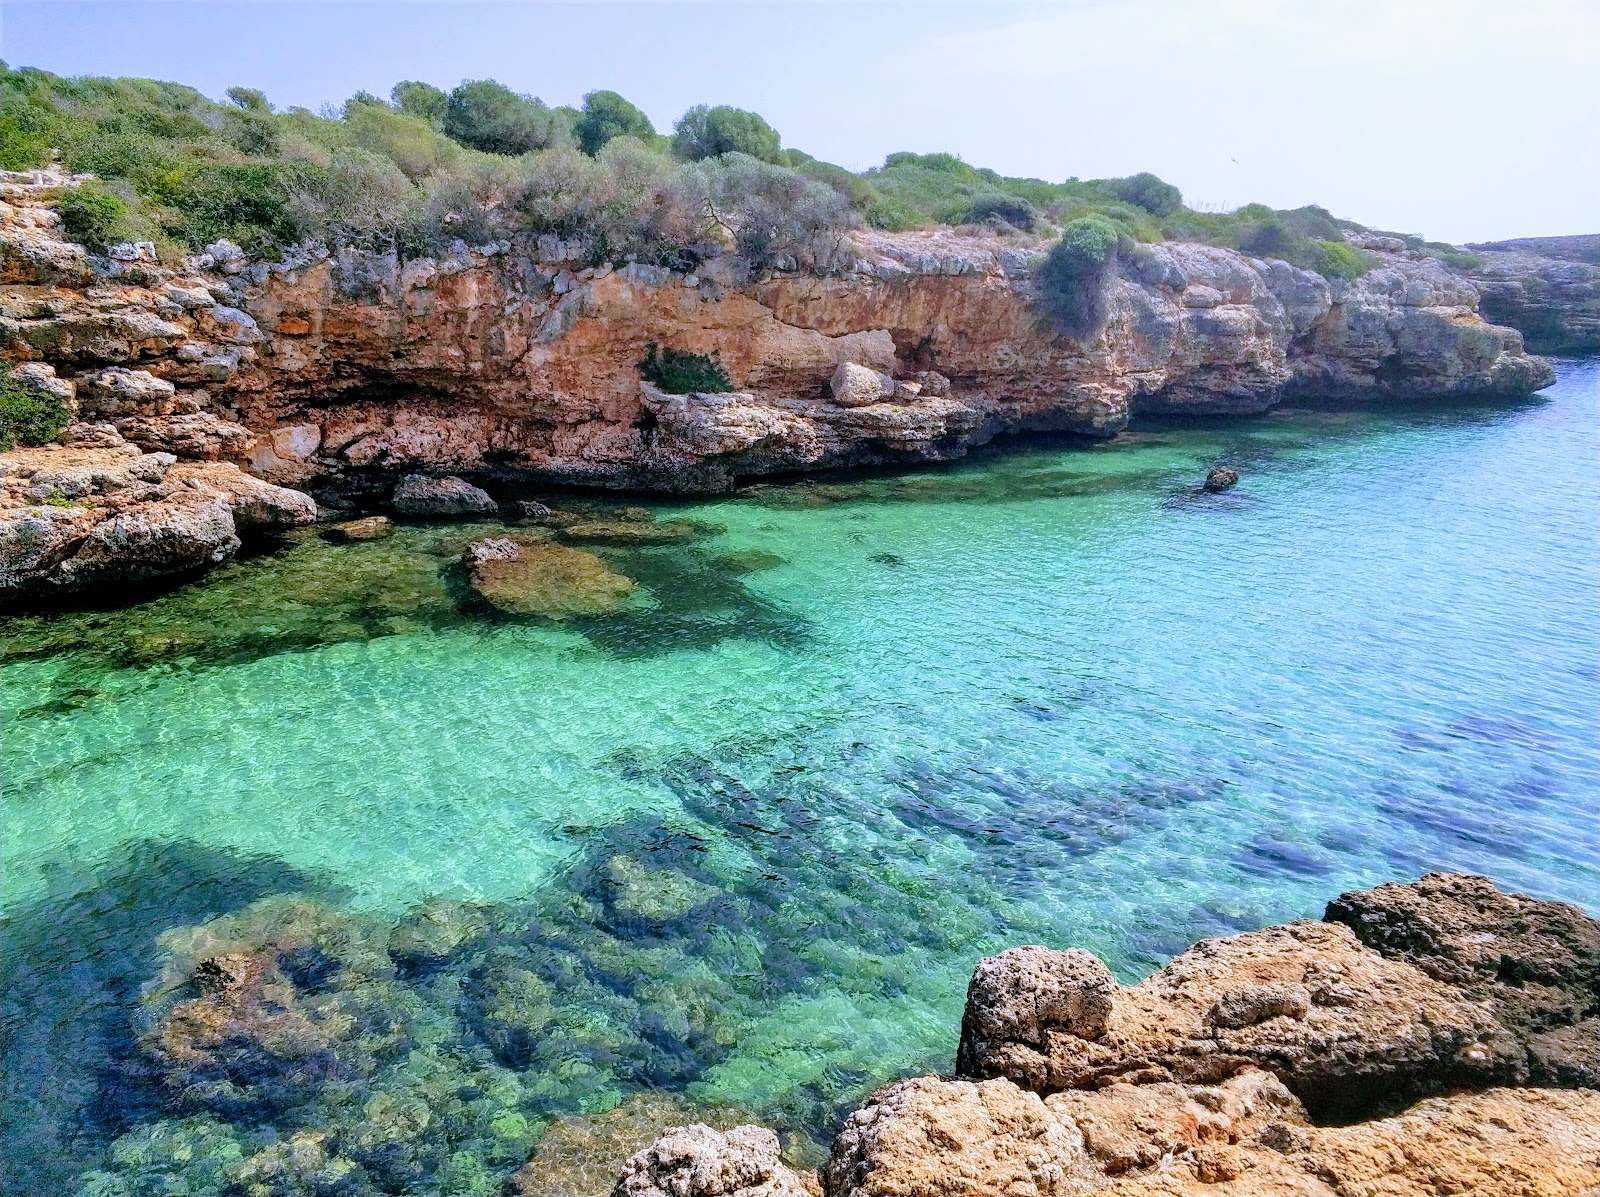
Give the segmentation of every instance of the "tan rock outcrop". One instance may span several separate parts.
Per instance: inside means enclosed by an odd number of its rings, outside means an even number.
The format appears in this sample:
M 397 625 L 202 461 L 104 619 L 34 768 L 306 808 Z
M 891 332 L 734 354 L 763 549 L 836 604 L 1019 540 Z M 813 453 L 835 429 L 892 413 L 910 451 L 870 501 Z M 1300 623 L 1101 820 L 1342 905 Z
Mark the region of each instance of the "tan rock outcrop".
M 176 272 L 144 260 L 97 265 L 61 240 L 47 200 L 70 180 L 17 184 L 6 198 L 7 281 L 0 292 L 0 353 L 53 366 L 62 378 L 140 371 L 174 393 L 141 397 L 123 435 L 184 456 L 234 457 L 279 484 L 364 471 L 474 475 L 675 491 L 724 490 L 745 477 L 847 465 L 953 458 L 998 434 L 1039 429 L 1112 436 L 1138 411 L 1256 412 L 1297 393 L 1365 398 L 1523 393 L 1551 380 L 1548 366 L 1523 354 L 1516 333 L 1483 323 L 1473 288 L 1429 258 L 1403 249 L 1374 251 L 1379 267 L 1350 284 L 1215 247 L 1177 243 L 1130 250 L 1111 284 L 1106 325 L 1084 344 L 1056 334 L 1036 317 L 1031 277 L 1044 243 L 989 233 L 857 231 L 851 266 L 828 277 L 782 272 L 755 278 L 733 259 L 711 261 L 694 277 L 636 263 L 590 269 L 524 245 L 403 262 L 392 255 L 292 250 L 280 263 L 253 263 L 220 242 Z M 639 363 L 648 343 L 717 356 L 738 389 L 729 394 L 665 395 L 640 380 Z M 247 429 L 252 441 L 224 436 L 222 424 Z M 218 423 L 199 436 L 200 412 Z
M 240 534 L 276 532 L 315 521 L 317 508 L 310 496 L 262 481 L 225 462 L 176 463 L 171 453 L 143 453 L 108 426 L 78 425 L 86 443 L 14 450 L 4 455 L 0 489 L 0 592 L 40 596 L 199 572 L 231 556 L 240 546 Z
M 1565 1088 L 1506 1086 L 1527 1079 L 1543 1026 L 1581 1037 L 1590 1017 L 1600 924 L 1574 907 L 1498 891 L 1484 878 L 1434 874 L 1417 883 L 1344 894 L 1328 907 L 1328 922 L 1299 922 L 1199 944 L 1139 985 L 1123 988 L 1089 952 L 1018 947 L 986 959 L 973 972 L 958 1067 L 983 1079 L 920 1077 L 880 1088 L 844 1121 L 822 1177 L 829 1197 L 1037 1197 L 1094 1193 L 1114 1197 L 1591 1197 L 1600 1190 L 1600 1090 L 1583 1086 L 1581 1050 L 1551 1082 Z
M 702 1123 L 672 1128 L 626 1162 L 611 1197 L 813 1197 L 814 1188 L 781 1160 L 777 1135 L 762 1127 L 743 1125 L 722 1132 Z

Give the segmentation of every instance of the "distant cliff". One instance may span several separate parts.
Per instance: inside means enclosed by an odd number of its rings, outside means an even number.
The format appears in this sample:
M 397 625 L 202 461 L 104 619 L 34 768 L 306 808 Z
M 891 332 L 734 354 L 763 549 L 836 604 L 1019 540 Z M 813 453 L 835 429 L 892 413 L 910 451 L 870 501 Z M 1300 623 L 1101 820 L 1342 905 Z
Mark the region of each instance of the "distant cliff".
M 1520 329 L 1531 349 L 1545 354 L 1600 355 L 1600 234 L 1520 239 L 1469 246 L 1483 261 L 1466 272 L 1480 292 L 1483 313 L 1491 319 Z

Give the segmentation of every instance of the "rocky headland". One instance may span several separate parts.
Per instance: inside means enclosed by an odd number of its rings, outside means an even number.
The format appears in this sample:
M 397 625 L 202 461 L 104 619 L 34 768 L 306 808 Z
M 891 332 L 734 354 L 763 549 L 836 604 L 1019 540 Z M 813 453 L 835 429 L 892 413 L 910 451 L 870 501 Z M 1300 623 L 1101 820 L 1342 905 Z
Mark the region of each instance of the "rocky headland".
M 116 579 L 115 546 L 130 544 L 125 578 L 180 575 L 230 554 L 239 535 L 270 532 L 315 516 L 311 501 L 283 497 L 283 487 L 424 517 L 494 511 L 492 492 L 558 484 L 685 493 L 727 490 L 745 479 L 854 465 L 949 460 L 1001 434 L 1048 430 L 1111 438 L 1139 413 L 1218 415 L 1260 412 L 1286 401 L 1522 397 L 1554 380 L 1549 364 L 1524 352 L 1521 334 L 1483 319 L 1475 284 L 1394 238 L 1353 238 L 1375 265 L 1352 282 L 1198 243 L 1133 246 L 1116 261 L 1099 330 L 1079 341 L 1039 316 L 1032 277 L 1047 244 L 1028 235 L 969 230 L 852 233 L 846 267 L 829 274 L 752 270 L 733 253 L 689 272 L 595 260 L 592 245 L 545 236 L 523 245 L 459 243 L 441 259 L 301 248 L 265 263 L 222 241 L 169 270 L 144 243 L 118 246 L 104 259 L 65 239 L 51 202 L 77 181 L 53 170 L 0 178 L 0 350 L 20 385 L 57 396 L 73 411 L 65 445 L 6 455 L 0 546 L 5 590 L 51 595 Z M 734 389 L 672 395 L 642 378 L 639 364 L 652 344 L 717 360 Z M 142 489 L 109 481 L 43 490 L 55 466 L 85 469 L 89 450 L 140 463 Z M 154 477 L 170 459 L 188 491 L 251 492 L 252 516 L 223 500 L 224 513 Z
M 1483 314 L 1496 321 L 1514 326 L 1523 333 L 1529 348 L 1539 353 L 1585 355 L 1600 353 L 1600 235 L 1522 239 L 1469 246 L 1482 261 L 1468 269 L 1468 276 L 1480 292 Z
M 785 1164 L 776 1135 L 751 1125 L 721 1131 L 699 1123 L 670 1129 L 626 1162 L 612 1197 L 801 1197 L 1050 1197 L 1091 1193 L 1223 1197 L 1434 1197 L 1575 1197 L 1600 1190 L 1600 924 L 1575 907 L 1500 892 L 1486 878 L 1432 873 L 1416 883 L 1342 894 L 1322 918 L 1199 943 L 1138 985 L 1122 986 L 1096 957 L 1080 949 L 1016 948 L 979 962 L 969 987 L 955 1077 L 923 1076 L 879 1089 L 845 1120 L 818 1175 Z

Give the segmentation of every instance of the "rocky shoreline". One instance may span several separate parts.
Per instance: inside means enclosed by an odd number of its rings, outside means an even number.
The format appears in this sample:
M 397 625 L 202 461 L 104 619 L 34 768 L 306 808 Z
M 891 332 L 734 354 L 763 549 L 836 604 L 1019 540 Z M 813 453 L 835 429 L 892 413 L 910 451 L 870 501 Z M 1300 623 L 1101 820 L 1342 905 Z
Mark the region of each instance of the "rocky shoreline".
M 626 1162 L 612 1197 L 991 1197 L 1052 1197 L 1090 1193 L 1225 1197 L 1409 1197 L 1448 1193 L 1498 1197 L 1580 1197 L 1600 1190 L 1600 924 L 1573 906 L 1499 892 L 1486 878 L 1433 873 L 1416 882 L 1339 895 L 1320 922 L 1304 921 L 1198 944 L 1137 986 L 1121 986 L 1097 958 L 1080 949 L 1016 948 L 979 962 L 969 988 L 955 1078 L 923 1076 L 882 1087 L 846 1119 L 818 1176 L 785 1164 L 775 1134 L 751 1125 L 720 1131 L 699 1123 L 670 1129 Z
M 334 513 L 385 507 L 404 515 L 453 513 L 411 509 L 396 488 L 408 475 L 451 476 L 507 493 L 554 485 L 680 493 L 721 492 L 747 480 L 853 466 L 951 460 L 1000 435 L 1043 430 L 1111 438 L 1139 414 L 1255 414 L 1287 401 L 1516 399 L 1553 381 L 1549 364 L 1524 352 L 1520 334 L 1484 321 L 1474 283 L 1394 238 L 1354 236 L 1375 267 L 1351 282 L 1205 245 L 1173 243 L 1128 249 L 1109 284 L 1105 326 L 1081 344 L 1045 325 L 1034 306 L 1032 276 L 1045 244 L 1028 236 L 975 231 L 852 234 L 852 268 L 837 274 L 754 273 L 736 256 L 713 259 L 691 275 L 631 263 L 590 263 L 590 246 L 543 237 L 534 246 L 460 244 L 442 261 L 306 247 L 277 262 L 253 262 L 226 241 L 170 270 L 144 245 L 118 246 L 103 260 L 64 238 L 52 201 L 77 181 L 46 171 L 0 175 L 0 350 L 21 386 L 55 396 L 73 411 L 64 446 L 4 455 L 0 518 L 0 591 L 49 597 L 114 582 L 187 575 L 234 552 L 235 541 L 315 518 L 308 492 Z M 729 392 L 668 394 L 641 378 L 640 361 L 651 344 L 716 358 L 733 382 Z M 250 492 L 251 515 L 225 500 L 226 514 L 158 481 L 123 484 L 116 463 L 139 453 L 146 474 L 173 458 L 187 487 Z M 44 491 L 38 477 L 76 470 L 92 481 Z

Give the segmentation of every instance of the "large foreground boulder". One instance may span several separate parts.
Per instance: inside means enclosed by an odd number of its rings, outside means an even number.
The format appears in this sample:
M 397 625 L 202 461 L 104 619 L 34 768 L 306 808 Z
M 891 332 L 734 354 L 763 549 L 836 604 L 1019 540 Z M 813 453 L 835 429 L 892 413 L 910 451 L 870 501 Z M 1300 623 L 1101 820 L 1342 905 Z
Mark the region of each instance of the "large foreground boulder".
M 1593 1064 L 1599 923 L 1573 906 L 1502 893 L 1484 878 L 1432 873 L 1419 883 L 1344 894 L 1330 904 L 1326 922 L 1303 921 L 1198 944 L 1137 986 L 1122 986 L 1090 952 L 1022 946 L 985 959 L 975 968 L 963 1021 L 957 1078 L 921 1077 L 884 1086 L 846 1119 L 822 1176 L 828 1197 L 1230 1197 L 1591 1197 L 1600 1192 L 1600 1096 Z M 676 1197 L 711 1197 L 719 1191 L 690 1177 L 670 1190 Z
M 1366 1117 L 1396 1103 L 1455 1089 L 1534 1083 L 1600 1085 L 1595 1058 L 1595 961 L 1600 955 L 1600 926 L 1572 906 L 1499 893 L 1486 879 L 1431 875 L 1419 884 L 1344 895 L 1330 907 L 1330 922 L 1304 921 L 1198 944 L 1137 986 L 1122 987 L 1087 953 L 1018 948 L 979 963 L 969 990 L 957 1070 L 977 1078 L 1002 1076 L 1043 1094 L 1126 1081 L 1216 1083 L 1248 1067 L 1274 1072 L 1318 1117 Z
M 876 1092 L 845 1123 L 824 1174 L 829 1197 L 1244 1197 L 1435 1197 L 1445 1193 L 1487 1197 L 1588 1197 L 1600 1183 L 1600 1094 L 1587 1090 L 1501 1089 L 1424 1100 L 1394 1116 L 1346 1126 L 1317 1126 L 1292 1094 L 1272 1074 L 1250 1068 L 1214 1086 L 1175 1083 L 1115 1084 L 1098 1090 L 1062 1092 L 1043 1098 L 1002 1079 L 976 1083 L 927 1077 L 896 1083 Z

